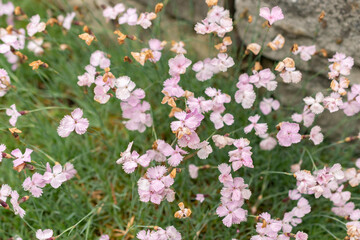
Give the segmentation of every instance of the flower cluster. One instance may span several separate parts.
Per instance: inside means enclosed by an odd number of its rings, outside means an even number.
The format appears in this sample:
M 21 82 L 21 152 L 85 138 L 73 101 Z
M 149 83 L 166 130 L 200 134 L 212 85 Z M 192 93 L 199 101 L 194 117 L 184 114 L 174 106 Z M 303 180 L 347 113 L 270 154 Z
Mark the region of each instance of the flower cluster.
M 177 231 L 175 227 L 171 226 L 170 226 L 165 229 L 163 229 L 159 227 L 155 227 L 154 230 L 143 230 L 137 233 L 136 237 L 141 240 L 181 240 L 182 238 L 181 234 Z

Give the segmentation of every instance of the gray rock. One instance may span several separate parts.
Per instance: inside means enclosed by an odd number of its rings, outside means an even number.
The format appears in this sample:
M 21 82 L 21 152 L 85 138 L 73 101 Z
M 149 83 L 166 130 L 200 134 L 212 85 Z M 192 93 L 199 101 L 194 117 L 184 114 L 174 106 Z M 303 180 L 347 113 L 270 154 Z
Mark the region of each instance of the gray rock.
M 283 50 L 273 51 L 267 47 L 263 54 L 270 59 L 280 60 L 291 55 L 296 61 L 297 68 L 309 71 L 316 72 L 322 71 L 326 75 L 328 63 L 326 58 L 318 56 L 313 57 L 309 62 L 303 62 L 299 56 L 295 56 L 289 51 L 294 43 L 301 45 L 311 45 L 315 44 L 318 50 L 325 48 L 331 57 L 335 52 L 342 52 L 353 57 L 357 66 L 360 66 L 360 0 L 355 0 L 351 1 L 347 0 L 261 0 L 257 1 L 251 0 L 236 0 L 235 4 L 238 29 L 238 33 L 246 44 L 253 42 L 261 44 L 268 28 L 261 27 L 265 20 L 258 15 L 259 7 L 267 7 L 271 8 L 277 5 L 282 8 L 285 19 L 277 22 L 271 27 L 267 35 L 265 42 L 266 43 L 274 39 L 277 34 L 281 33 L 286 39 Z M 360 83 L 360 70 L 355 66 L 349 79 L 353 82 Z M 249 24 L 246 18 L 240 18 L 240 15 L 246 10 L 252 15 L 254 20 L 248 27 L 246 35 L 245 30 Z M 326 11 L 323 23 L 319 23 L 318 18 L 322 10 Z

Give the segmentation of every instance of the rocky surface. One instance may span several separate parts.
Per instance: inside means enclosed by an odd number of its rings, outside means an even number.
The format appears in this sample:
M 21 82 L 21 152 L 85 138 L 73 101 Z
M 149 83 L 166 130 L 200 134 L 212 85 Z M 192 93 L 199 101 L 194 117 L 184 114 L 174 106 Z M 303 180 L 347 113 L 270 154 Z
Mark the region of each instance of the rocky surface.
M 257 1 L 251 0 L 235 0 L 236 15 L 238 26 L 238 33 L 245 43 L 250 43 L 257 39 L 256 42 L 261 43 L 268 28 L 263 28 L 264 19 L 258 16 L 258 12 L 259 7 L 272 7 L 277 5 L 281 7 L 286 19 L 277 22 L 272 26 L 267 35 L 266 42 L 271 41 L 280 32 L 286 39 L 283 51 L 272 51 L 268 47 L 264 52 L 264 56 L 276 60 L 281 60 L 286 57 L 291 55 L 290 50 L 293 44 L 304 45 L 316 45 L 317 50 L 326 49 L 330 57 L 336 52 L 342 52 L 354 58 L 357 66 L 360 66 L 360 0 L 329 0 L 325 1 L 321 0 L 261 0 Z M 304 62 L 300 60 L 299 56 L 293 56 L 297 61 L 298 68 L 314 72 L 322 71 L 326 74 L 328 64 L 326 58 L 317 56 L 308 62 Z M 360 82 L 360 71 L 358 67 L 355 67 L 350 78 L 352 82 Z M 254 17 L 254 20 L 248 28 L 247 33 L 243 30 L 247 28 L 248 23 L 246 18 L 239 18 L 245 11 Z M 317 20 L 322 10 L 325 10 L 325 18 L 321 23 Z

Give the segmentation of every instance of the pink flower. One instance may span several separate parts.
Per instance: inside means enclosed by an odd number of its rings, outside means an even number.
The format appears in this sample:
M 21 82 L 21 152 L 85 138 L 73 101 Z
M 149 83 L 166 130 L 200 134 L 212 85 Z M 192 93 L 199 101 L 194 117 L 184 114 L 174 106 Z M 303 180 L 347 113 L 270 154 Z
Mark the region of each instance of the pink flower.
M 302 114 L 294 113 L 291 117 L 294 122 L 301 123 L 303 121 L 304 126 L 306 127 L 310 127 L 313 123 L 315 118 L 315 114 L 311 112 L 307 105 L 305 106 Z
M 12 190 L 10 186 L 6 184 L 2 184 L 1 188 L 0 189 L 0 200 L 4 201 L 5 203 L 7 199 L 11 194 L 12 192 Z
M 295 240 L 307 240 L 308 239 L 308 235 L 306 233 L 299 231 L 298 231 L 295 236 Z
M 61 23 L 63 28 L 67 30 L 70 30 L 71 28 L 71 24 L 76 15 L 76 13 L 74 12 L 70 12 L 72 13 L 67 13 L 65 19 L 61 14 L 58 18 L 59 22 Z M 60 16 L 63 17 L 59 19 Z
M 300 53 L 300 56 L 303 61 L 308 61 L 310 60 L 312 55 L 314 55 L 316 51 L 316 46 L 314 45 L 310 45 L 312 46 L 298 46 L 298 47 L 297 51 L 292 51 L 294 52 L 292 53 L 296 55 Z
M 214 151 L 213 150 L 211 146 L 208 141 L 204 141 L 200 143 L 195 147 L 201 150 L 198 150 L 197 155 L 200 159 L 207 159 L 209 155 L 210 154 Z
M 234 61 L 232 57 L 225 53 L 219 53 L 217 56 L 217 58 L 212 59 L 211 62 L 212 65 L 216 66 L 218 71 L 225 72 L 227 71 L 227 69 L 235 65 Z
M 228 202 L 219 206 L 216 210 L 217 215 L 220 217 L 224 217 L 223 222 L 223 224 L 227 227 L 231 227 L 233 223 L 234 224 L 239 224 L 244 221 L 246 221 L 247 215 L 247 211 L 241 208 L 242 204 L 236 201 L 234 202 Z
M 284 19 L 284 16 L 280 7 L 276 6 L 272 8 L 270 12 L 270 10 L 268 7 L 264 7 L 260 8 L 260 13 L 259 15 L 267 20 L 271 26 L 274 22 Z
M 346 57 L 346 55 L 342 53 L 337 53 L 332 57 L 334 58 L 329 59 L 329 62 L 333 62 L 333 64 L 329 65 L 329 68 L 331 72 L 331 74 L 329 73 L 330 78 L 334 78 L 340 75 L 341 74 L 346 76 L 351 74 L 350 73 L 350 72 L 354 64 L 354 59 L 351 57 Z
M 219 177 L 219 181 L 222 183 L 224 183 L 228 181 L 233 181 L 233 179 L 231 173 L 231 167 L 227 164 L 223 163 L 218 166 L 218 169 L 220 172 L 221 173 Z
M 231 145 L 234 143 L 234 139 L 231 138 L 227 136 L 218 135 L 214 135 L 213 137 L 212 135 L 212 140 L 214 141 L 216 148 L 217 146 L 220 150 L 221 149 L 228 145 L 230 146 Z
M 179 165 L 182 161 L 184 157 L 183 155 L 189 153 L 183 150 L 178 146 L 177 145 L 174 151 L 171 155 L 171 156 L 168 160 L 168 164 L 173 167 L 175 167 Z
M 53 234 L 53 230 L 49 229 L 45 229 L 45 230 L 38 229 L 36 232 L 36 238 L 40 240 L 47 240 L 51 238 L 52 238 Z
M 190 176 L 192 179 L 196 179 L 198 176 L 198 172 L 199 168 L 195 165 L 194 164 L 190 164 L 189 167 L 189 172 Z
M 11 152 L 11 155 L 15 157 L 16 158 L 13 162 L 15 168 L 16 167 L 26 162 L 31 162 L 31 156 L 30 156 L 33 151 L 33 150 L 26 148 L 25 152 L 23 155 L 19 149 L 16 149 Z
M 63 171 L 62 166 L 59 164 L 55 164 L 55 165 L 52 170 L 49 163 L 47 163 L 46 166 L 46 171 L 43 176 L 43 178 L 47 184 L 49 184 L 54 188 L 56 189 L 60 187 L 64 181 L 65 182 L 67 180 L 66 175 Z
M 148 169 L 146 173 L 145 177 L 140 178 L 137 183 L 138 185 L 138 192 L 140 197 L 140 201 L 144 202 L 148 202 L 150 201 L 155 204 L 160 204 L 162 200 L 166 197 L 169 202 L 174 201 L 175 193 L 170 187 L 174 182 L 174 179 L 169 175 L 165 176 L 164 174 L 168 171 L 165 166 L 157 166 Z
M 38 173 L 34 173 L 32 177 L 27 177 L 23 183 L 22 185 L 25 191 L 30 191 L 33 196 L 38 198 L 39 197 L 42 195 L 42 188 L 45 187 L 46 184 L 44 180 L 42 175 Z
M 242 167 L 243 166 L 250 167 L 248 168 L 253 168 L 253 162 L 251 157 L 252 153 L 251 151 L 251 147 L 249 146 L 250 142 L 249 140 L 244 138 L 240 138 L 240 139 L 234 141 L 234 146 L 238 149 L 231 151 L 228 153 L 230 158 L 229 162 L 231 162 L 233 170 L 236 171 Z
M 170 59 L 168 63 L 170 68 L 169 70 L 169 74 L 172 76 L 178 76 L 185 73 L 186 72 L 186 68 L 190 66 L 191 64 L 191 60 L 187 59 L 183 54 L 179 54 L 174 58 Z
M 214 123 L 215 129 L 220 129 L 224 127 L 224 123 L 229 126 L 233 124 L 234 123 L 234 119 L 233 115 L 232 115 L 228 113 L 223 116 L 218 112 L 212 112 L 210 116 L 210 120 Z
M 295 84 L 300 82 L 302 78 L 302 73 L 300 71 L 296 71 L 295 68 L 289 69 L 288 67 L 286 70 L 281 73 L 280 72 L 280 77 L 282 78 L 285 83 L 295 83 Z
M 118 164 L 122 164 L 123 166 L 124 171 L 128 174 L 134 172 L 138 165 L 139 164 L 144 167 L 146 167 L 149 165 L 150 161 L 150 159 L 145 158 L 139 159 L 139 154 L 135 151 L 131 152 L 131 147 L 132 149 L 133 142 L 130 142 L 126 150 L 120 154 L 121 157 L 115 162 Z
M 172 42 L 172 46 L 170 50 L 176 53 L 177 54 L 186 54 L 187 52 L 185 48 L 183 47 L 185 47 L 185 43 L 182 41 L 178 41 L 180 42 Z
M 282 124 L 281 122 L 280 130 L 276 136 L 279 142 L 279 145 L 283 146 L 288 147 L 295 143 L 299 143 L 301 140 L 301 134 L 298 133 L 300 129 L 299 125 L 295 123 L 283 122 Z
M 262 150 L 266 150 L 269 151 L 276 147 L 277 143 L 276 139 L 272 137 L 267 136 L 266 138 L 261 141 L 259 145 Z
M 99 240 L 110 240 L 110 239 L 109 235 L 105 234 L 104 234 L 100 236 Z
M 109 96 L 108 92 L 110 89 L 110 87 L 105 85 L 104 86 L 98 85 L 94 88 L 94 100 L 99 103 L 102 104 L 104 104 L 108 102 L 110 98 L 110 94 Z
M 191 97 L 188 98 L 187 103 L 188 106 L 191 111 L 195 111 L 196 110 L 201 113 L 203 113 L 207 112 L 211 110 L 213 106 L 213 104 L 212 100 L 205 100 L 205 98 L 204 97 L 200 97 L 196 98 L 191 96 Z
M 277 82 L 275 81 L 274 81 L 276 77 L 274 73 L 273 74 L 269 68 L 268 68 L 258 72 L 254 70 L 253 73 L 253 75 L 249 77 L 249 82 L 254 84 L 257 88 L 263 87 L 270 91 L 271 91 L 275 90 L 277 86 Z
M 6 70 L 0 68 L 0 97 L 4 96 L 6 94 L 9 89 L 11 82 L 7 72 L 6 71 Z
M 318 145 L 319 144 L 323 141 L 324 137 L 322 133 L 321 132 L 321 128 L 319 126 L 315 126 L 311 129 L 310 136 L 310 140 L 313 141 L 314 145 Z
M 196 77 L 199 81 L 205 81 L 211 79 L 212 77 L 218 70 L 217 66 L 216 66 L 212 64 L 212 60 L 209 58 L 207 58 L 203 61 L 199 61 L 193 65 L 192 70 L 196 72 L 197 72 Z
M 203 194 L 196 194 L 196 198 L 195 199 L 201 203 L 205 200 L 205 198 Z
M 325 107 L 332 113 L 338 111 L 341 106 L 342 108 L 343 103 L 340 94 L 334 92 L 330 94 L 330 96 L 324 98 L 323 102 Z
M 202 114 L 197 112 L 197 110 L 195 110 L 195 111 L 187 113 L 183 111 L 181 112 L 177 112 L 173 115 L 179 120 L 171 122 L 171 129 L 174 133 L 179 131 L 180 130 L 188 129 L 189 130 L 196 130 L 196 128 L 200 126 L 201 122 L 204 118 Z M 192 132 L 187 132 L 186 134 L 188 135 Z
M 150 22 L 156 18 L 156 14 L 152 12 L 148 13 L 148 12 L 144 13 L 141 13 L 137 22 L 137 24 L 144 28 L 145 29 L 149 28 L 152 24 L 152 22 Z
M 247 74 L 243 74 L 239 76 L 239 81 L 236 86 L 240 89 L 235 93 L 235 100 L 237 103 L 241 103 L 241 104 L 244 109 L 248 109 L 252 107 L 256 99 L 256 95 L 254 90 L 253 89 L 253 85 L 249 83 L 249 77 Z
M 15 190 L 11 192 L 11 197 L 10 201 L 13 207 L 14 213 L 15 215 L 19 215 L 22 219 L 23 218 L 25 214 L 25 210 L 23 210 L 20 206 L 18 202 L 19 200 L 19 194 Z
M 27 28 L 28 35 L 31 37 L 38 32 L 43 32 L 46 28 L 46 23 L 44 22 L 40 22 L 41 20 L 39 15 L 35 15 L 30 18 L 30 23 L 27 25 L 26 29 Z
M 166 92 L 168 96 L 173 97 L 173 96 L 177 97 L 181 97 L 183 96 L 185 92 L 178 84 L 180 80 L 180 78 L 179 76 L 175 76 L 175 77 L 170 78 L 165 81 L 164 82 L 163 86 L 164 84 L 163 92 Z
M 121 3 L 120 3 L 118 4 L 117 4 L 113 7 L 108 7 L 103 10 L 103 15 L 105 18 L 114 20 L 119 14 L 124 12 L 125 10 L 125 5 Z
M 2 155 L 6 153 L 3 152 L 6 150 L 6 146 L 4 144 L 0 144 L 0 161 L 1 163 L 4 156 Z
M 221 194 L 224 198 L 231 199 L 231 201 L 240 201 L 245 199 L 249 199 L 251 195 L 251 191 L 248 189 L 248 185 L 244 183 L 244 179 L 240 177 L 235 177 L 237 178 L 232 179 L 232 181 L 228 181 L 224 182 L 224 186 L 221 191 Z
M 9 16 L 12 15 L 15 9 L 15 8 L 12 2 L 10 2 L 4 3 L 0 2 L 0 16 L 7 15 Z
M 130 97 L 131 93 L 134 89 L 136 85 L 135 84 L 135 83 L 131 81 L 130 77 L 126 76 L 122 76 L 115 80 L 116 92 L 116 97 L 121 100 L 126 100 Z
M 128 8 L 126 12 L 118 19 L 119 24 L 123 24 L 127 23 L 128 25 L 133 26 L 137 24 L 138 17 L 137 10 L 134 8 Z
M 83 114 L 83 112 L 80 108 L 76 108 L 71 114 L 71 117 L 70 115 L 66 115 L 60 122 L 60 124 L 57 130 L 57 131 L 59 135 L 60 136 L 64 138 L 69 136 L 71 132 L 75 131 L 76 133 L 80 135 L 84 134 L 87 130 L 89 123 L 88 119 L 84 118 L 82 118 Z
M 268 115 L 273 110 L 275 111 L 279 109 L 280 105 L 280 102 L 277 100 L 272 99 L 274 98 L 263 98 L 263 99 L 260 103 L 260 108 L 261 112 L 265 115 Z
M 319 114 L 323 112 L 324 108 L 321 104 L 324 100 L 324 97 L 322 93 L 320 92 L 318 92 L 315 97 L 316 98 L 310 97 L 306 97 L 303 99 L 305 103 L 309 106 L 311 111 L 315 114 Z
M 95 80 L 96 70 L 96 68 L 91 65 L 89 65 L 85 67 L 86 72 L 83 75 L 79 76 L 78 75 L 78 80 L 77 84 L 80 86 L 86 86 L 90 87 Z
M 9 109 L 6 109 L 6 115 L 10 116 L 9 122 L 10 124 L 11 125 L 15 127 L 18 117 L 20 117 L 22 114 L 21 113 L 17 111 L 16 106 L 14 103 L 13 105 L 11 105 Z
M 99 66 L 102 70 L 103 69 L 110 67 L 110 59 L 107 58 L 106 53 L 98 50 L 93 53 L 92 54 L 90 58 L 90 64 L 95 67 Z
M 66 180 L 69 180 L 74 177 L 77 173 L 76 169 L 74 168 L 73 164 L 72 164 L 68 162 L 64 164 L 63 172 L 66 178 Z
M 122 122 L 124 123 L 126 128 L 132 131 L 136 131 L 143 132 L 146 130 L 146 127 L 150 127 L 152 124 L 152 119 L 151 115 L 146 112 L 150 110 L 150 105 L 148 102 L 144 101 L 141 102 L 136 100 L 135 105 L 129 100 L 133 97 L 129 97 L 128 102 L 121 102 L 120 105 L 123 112 L 122 115 L 123 119 L 124 118 L 128 120 Z M 133 92 L 134 93 L 135 93 L 137 89 Z
M 253 116 L 251 116 L 247 119 L 252 123 L 244 128 L 244 132 L 247 134 L 253 130 L 254 128 L 256 136 L 257 135 L 262 135 L 266 134 L 268 127 L 266 123 L 257 123 L 261 117 L 257 114 Z

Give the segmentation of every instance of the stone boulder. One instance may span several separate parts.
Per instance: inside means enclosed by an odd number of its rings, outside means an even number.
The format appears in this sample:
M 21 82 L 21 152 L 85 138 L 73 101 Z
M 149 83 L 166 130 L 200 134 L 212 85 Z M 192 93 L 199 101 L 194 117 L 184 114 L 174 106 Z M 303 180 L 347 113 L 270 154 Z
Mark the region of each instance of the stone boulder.
M 326 58 L 319 56 L 315 56 L 308 62 L 301 61 L 299 56 L 295 56 L 289 51 L 294 43 L 300 45 L 316 45 L 317 50 L 326 49 L 330 58 L 336 52 L 342 52 L 354 58 L 355 62 L 355 66 L 349 79 L 354 83 L 360 83 L 360 69 L 359 71 L 360 60 L 360 0 L 354 0 L 352 1 L 344 0 L 261 0 L 257 1 L 251 0 L 236 0 L 235 4 L 238 34 L 243 41 L 247 44 L 254 41 L 261 44 L 268 28 L 264 28 L 263 24 L 265 20 L 259 16 L 259 7 L 267 7 L 271 8 L 277 5 L 282 8 L 285 19 L 277 22 L 270 28 L 266 38 L 265 43 L 273 40 L 278 33 L 282 34 L 286 40 L 283 50 L 273 51 L 268 47 L 263 53 L 265 57 L 275 60 L 281 60 L 291 55 L 295 60 L 298 68 L 316 73 L 321 72 L 323 76 L 326 76 L 328 63 Z M 253 22 L 248 26 L 247 18 L 243 17 L 245 12 L 253 17 Z M 321 11 L 325 11 L 325 16 L 322 22 L 318 21 Z

